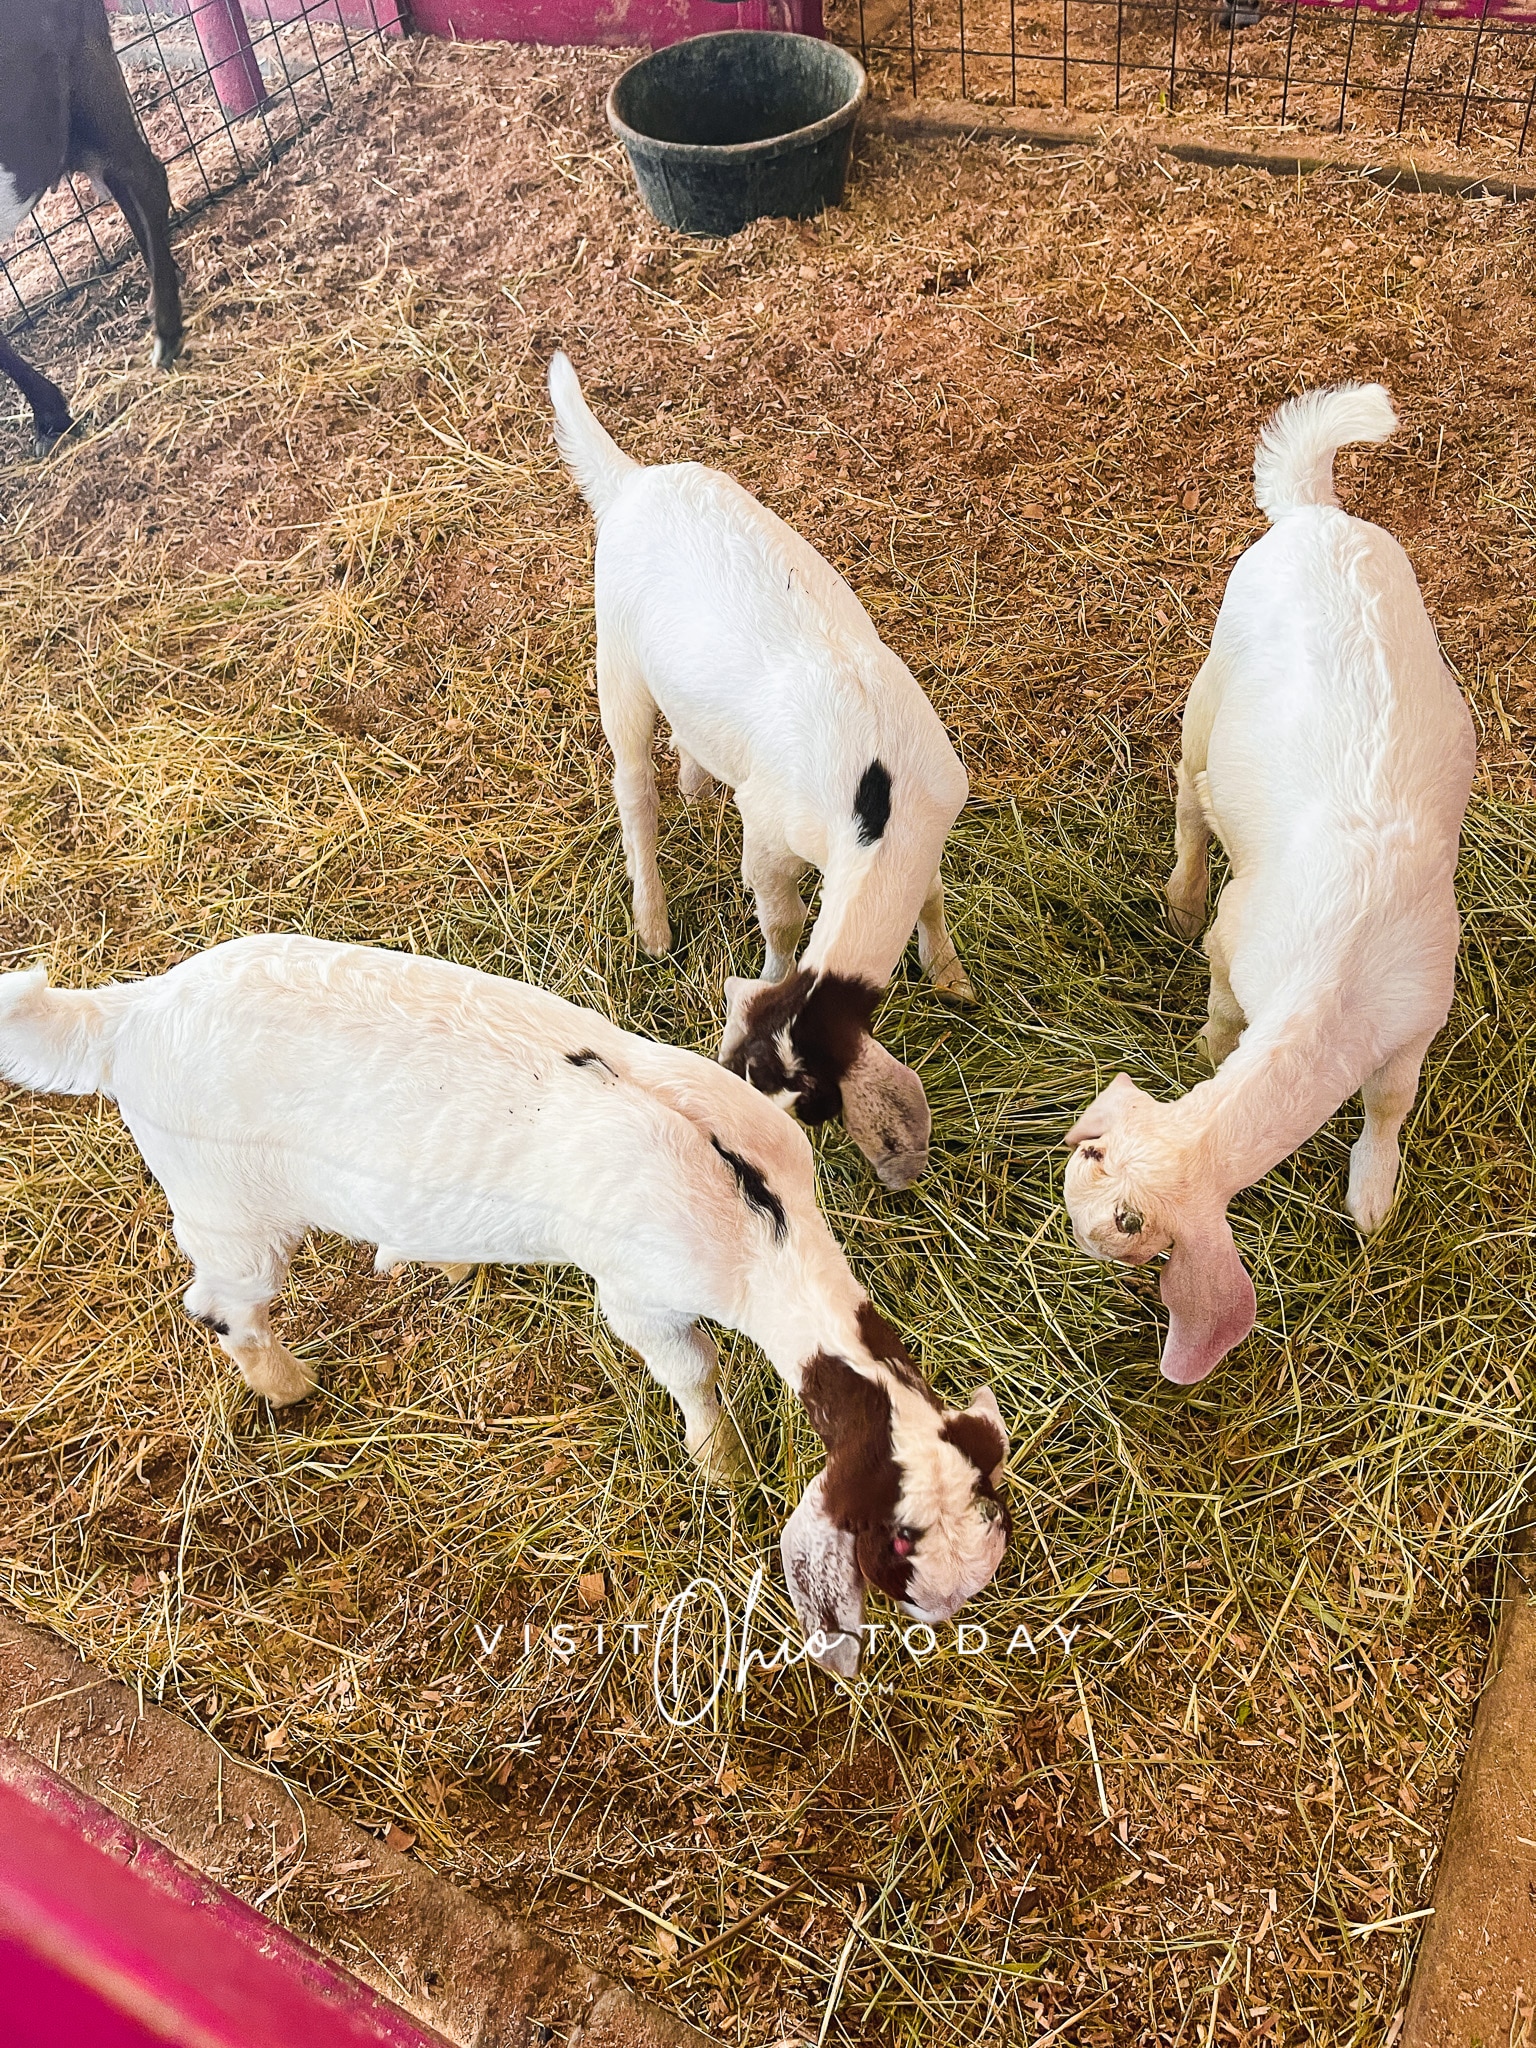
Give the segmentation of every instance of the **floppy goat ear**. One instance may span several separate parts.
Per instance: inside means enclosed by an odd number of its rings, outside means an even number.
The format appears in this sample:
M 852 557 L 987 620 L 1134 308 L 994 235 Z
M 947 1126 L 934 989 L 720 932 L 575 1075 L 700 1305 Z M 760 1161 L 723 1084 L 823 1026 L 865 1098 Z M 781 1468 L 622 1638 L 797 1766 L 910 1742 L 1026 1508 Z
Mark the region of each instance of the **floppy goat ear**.
M 861 1653 L 865 1587 L 855 1559 L 856 1535 L 836 1527 L 827 1511 L 824 1498 L 825 1469 L 811 1481 L 782 1532 L 780 1545 L 786 1580 L 795 1609 L 807 1638 L 808 1654 L 825 1669 L 848 1679 L 856 1675 Z
M 732 1059 L 746 1041 L 749 1030 L 747 1008 L 753 997 L 771 984 L 764 981 L 732 976 L 725 979 L 724 986 L 727 1014 L 717 1059 L 718 1064 L 730 1066 Z
M 1063 1141 L 1071 1146 L 1093 1141 L 1106 1135 L 1118 1121 L 1130 1101 L 1142 1093 L 1127 1074 L 1121 1073 L 1088 1105 Z
M 840 1082 L 844 1125 L 885 1186 L 898 1190 L 906 1188 L 926 1170 L 932 1118 L 920 1076 L 899 1061 L 868 1034 L 862 1035 L 856 1056 Z
M 1197 1383 L 1252 1329 L 1257 1315 L 1254 1286 L 1238 1255 L 1225 1213 L 1216 1211 L 1177 1234 L 1161 1277 L 1161 1296 L 1171 1315 L 1161 1362 L 1162 1374 L 1180 1385 Z

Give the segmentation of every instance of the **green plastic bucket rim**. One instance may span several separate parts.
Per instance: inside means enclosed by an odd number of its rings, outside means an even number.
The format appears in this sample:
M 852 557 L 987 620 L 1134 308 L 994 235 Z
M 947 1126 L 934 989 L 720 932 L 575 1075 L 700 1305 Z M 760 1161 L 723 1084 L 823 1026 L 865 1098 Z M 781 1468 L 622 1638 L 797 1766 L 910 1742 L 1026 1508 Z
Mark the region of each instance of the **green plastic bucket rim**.
M 628 146 L 631 142 L 679 161 L 728 165 L 803 147 L 833 133 L 856 115 L 868 96 L 868 76 L 858 59 L 839 46 L 819 38 L 775 30 L 726 30 L 693 37 L 646 54 L 622 72 L 607 94 L 606 113 L 612 130 Z M 808 44 L 833 54 L 846 68 L 852 90 L 848 99 L 832 112 L 812 124 L 777 135 L 739 143 L 717 144 L 678 142 L 646 134 L 626 123 L 617 111 L 616 98 L 624 84 L 639 70 L 667 57 L 673 49 L 737 42 L 744 36 L 784 44 Z

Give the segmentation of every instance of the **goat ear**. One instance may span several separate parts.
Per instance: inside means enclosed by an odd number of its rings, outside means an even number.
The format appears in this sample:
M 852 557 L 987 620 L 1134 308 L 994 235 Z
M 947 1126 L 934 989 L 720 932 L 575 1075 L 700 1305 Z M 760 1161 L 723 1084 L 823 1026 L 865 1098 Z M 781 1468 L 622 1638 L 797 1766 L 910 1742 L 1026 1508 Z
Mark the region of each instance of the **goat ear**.
M 1002 1455 L 988 1476 L 994 1486 L 1000 1484 L 1009 1449 L 1009 1440 L 997 1400 L 989 1384 L 976 1389 L 965 1412 L 984 1419 L 996 1429 L 1002 1445 Z
M 835 1526 L 824 1504 L 825 1470 L 812 1479 L 782 1531 L 780 1545 L 786 1580 L 795 1609 L 807 1638 L 807 1654 L 825 1669 L 848 1679 L 857 1674 L 862 1644 L 865 1587 L 855 1559 L 856 1535 Z
M 1198 1383 L 1253 1327 L 1256 1317 L 1256 1297 L 1253 1284 L 1237 1253 L 1225 1213 L 1216 1212 L 1176 1238 L 1161 1276 L 1161 1295 L 1171 1317 L 1161 1362 L 1162 1374 L 1180 1385 Z
M 1130 1101 L 1142 1093 L 1127 1074 L 1121 1073 L 1090 1103 L 1066 1136 L 1064 1142 L 1071 1147 L 1101 1138 L 1119 1119 Z
M 725 979 L 724 986 L 727 1014 L 717 1058 L 718 1063 L 730 1067 L 748 1037 L 747 1008 L 752 998 L 769 985 L 764 981 L 732 976 Z
M 841 1080 L 843 1119 L 848 1132 L 886 1186 L 898 1190 L 906 1188 L 926 1170 L 932 1118 L 919 1075 L 900 1062 L 867 1033 L 862 1035 L 856 1056 Z

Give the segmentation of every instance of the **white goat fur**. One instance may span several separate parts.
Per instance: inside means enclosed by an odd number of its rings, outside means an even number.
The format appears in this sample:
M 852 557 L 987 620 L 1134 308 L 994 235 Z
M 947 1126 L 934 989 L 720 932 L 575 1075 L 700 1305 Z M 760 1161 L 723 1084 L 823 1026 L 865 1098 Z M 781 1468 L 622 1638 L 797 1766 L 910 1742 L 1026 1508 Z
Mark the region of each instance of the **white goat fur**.
M 1256 496 L 1273 525 L 1233 568 L 1207 658 L 1187 698 L 1177 783 L 1176 864 L 1167 888 L 1173 926 L 1192 938 L 1205 920 L 1208 838 L 1218 835 L 1231 868 L 1204 945 L 1210 961 L 1209 1018 L 1202 1034 L 1217 1074 L 1174 1103 L 1157 1103 L 1121 1074 L 1071 1131 L 1065 1195 L 1080 1245 L 1097 1256 L 1141 1263 L 1172 1246 L 1161 1287 L 1171 1318 L 1162 1371 L 1181 1383 L 1200 1379 L 1253 1325 L 1256 1301 L 1224 1215 L 1229 1200 L 1287 1156 L 1359 1089 L 1366 1121 L 1351 1156 L 1347 1206 L 1362 1235 L 1380 1229 L 1396 1196 L 1400 1127 L 1415 1098 L 1423 1056 L 1449 1014 L 1460 926 L 1453 891 L 1460 829 L 1476 765 L 1471 718 L 1443 662 L 1407 556 L 1391 535 L 1338 509 L 1332 486 L 1332 456 L 1346 442 L 1386 439 L 1398 424 L 1386 390 L 1370 384 L 1309 393 L 1282 406 L 1262 434 L 1255 463 Z
M 743 825 L 743 879 L 752 891 L 766 946 L 764 981 L 728 984 L 735 1032 L 753 992 L 792 974 L 808 914 L 798 884 L 812 867 L 822 874 L 821 908 L 800 964 L 815 977 L 840 977 L 878 991 L 888 982 L 916 925 L 921 961 L 940 992 L 965 1001 L 973 994 L 946 928 L 939 865 L 945 837 L 968 797 L 967 777 L 936 713 L 905 665 L 883 643 L 851 588 L 807 542 L 724 473 L 693 463 L 643 468 L 624 455 L 592 415 L 569 360 L 556 353 L 548 373 L 559 448 L 598 521 L 595 581 L 598 703 L 615 762 L 614 783 L 641 944 L 657 956 L 671 947 L 666 898 L 656 859 L 657 803 L 652 744 L 658 708 L 671 727 L 685 797 L 721 781 L 733 791 Z M 872 841 L 860 827 L 854 800 L 871 766 L 888 776 L 890 820 Z M 851 1131 L 866 1135 L 855 1108 L 844 1105 Z
M 43 968 L 0 976 L 0 1075 L 35 1089 L 112 1097 L 172 1208 L 177 1241 L 196 1269 L 186 1308 L 213 1328 L 249 1386 L 278 1406 L 305 1397 L 316 1380 L 271 1330 L 268 1314 L 299 1241 L 314 1227 L 378 1245 L 379 1271 L 411 1259 L 464 1268 L 479 1262 L 571 1262 L 595 1277 L 603 1315 L 681 1406 L 690 1452 L 715 1476 L 735 1476 L 741 1447 L 716 1398 L 717 1355 L 698 1318 L 747 1333 L 795 1391 L 818 1353 L 886 1392 L 897 1471 L 895 1523 L 925 1532 L 913 1558 L 908 1603 L 927 1618 L 943 1617 L 991 1576 L 1003 1548 L 996 1507 L 976 1508 L 976 1469 L 942 1433 L 952 1418 L 917 1378 L 871 1356 L 859 1320 L 871 1308 L 817 1208 L 811 1147 L 795 1124 L 743 1082 L 703 1057 L 644 1039 L 536 988 L 428 959 L 292 936 L 254 936 L 218 946 L 151 980 L 78 993 L 49 988 Z M 864 1584 L 850 1570 L 852 1538 L 819 1520 L 820 1474 L 797 1511 L 803 1579 L 820 1577 L 856 1647 Z M 745 1160 L 767 1186 L 753 1202 L 738 1167 Z M 994 1420 L 997 1404 L 982 1389 L 974 1412 Z

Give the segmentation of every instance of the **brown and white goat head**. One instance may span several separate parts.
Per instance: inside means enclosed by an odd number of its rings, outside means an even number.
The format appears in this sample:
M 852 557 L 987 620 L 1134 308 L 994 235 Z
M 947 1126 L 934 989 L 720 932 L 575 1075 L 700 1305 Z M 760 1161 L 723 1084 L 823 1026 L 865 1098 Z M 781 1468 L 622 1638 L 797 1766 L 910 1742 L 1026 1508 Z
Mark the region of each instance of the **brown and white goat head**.
M 1171 1320 L 1161 1359 L 1162 1374 L 1181 1385 L 1199 1382 L 1252 1329 L 1257 1312 L 1254 1286 L 1237 1253 L 1218 1185 L 1167 1144 L 1160 1129 L 1162 1106 L 1121 1073 L 1087 1108 L 1065 1139 L 1074 1148 L 1065 1170 L 1064 1196 L 1079 1247 L 1093 1257 L 1140 1265 L 1167 1251 L 1159 1289 Z
M 860 1319 L 877 1331 L 882 1363 L 862 1370 L 830 1352 L 819 1352 L 804 1369 L 800 1395 L 828 1453 L 827 1464 L 807 1488 L 781 1535 L 781 1550 L 789 1591 L 816 1661 L 841 1676 L 855 1676 L 860 1660 L 866 1591 L 874 1586 L 917 1622 L 944 1622 L 991 1580 L 1001 1561 L 1012 1527 L 998 1490 L 1008 1447 L 1001 1416 L 990 1387 L 979 1388 L 964 1411 L 944 1407 L 911 1365 L 894 1334 L 867 1306 Z
M 733 977 L 726 980 L 727 1020 L 718 1057 L 720 1063 L 811 1125 L 841 1116 L 848 1131 L 885 1186 L 902 1190 L 926 1170 L 932 1118 L 920 1077 L 883 1048 L 869 1029 L 880 990 L 867 981 L 802 968 L 779 984 Z

